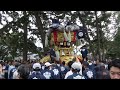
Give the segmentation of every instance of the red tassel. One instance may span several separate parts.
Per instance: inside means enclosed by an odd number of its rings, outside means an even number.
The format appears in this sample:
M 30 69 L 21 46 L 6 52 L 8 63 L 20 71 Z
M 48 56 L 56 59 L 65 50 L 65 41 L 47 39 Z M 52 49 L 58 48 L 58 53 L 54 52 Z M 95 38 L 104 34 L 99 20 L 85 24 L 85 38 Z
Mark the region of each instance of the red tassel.
M 74 30 L 74 35 L 73 42 L 77 41 L 76 40 L 76 32 Z
M 64 43 L 66 41 L 64 37 Z
M 54 41 L 56 44 L 57 40 L 57 31 L 55 31 L 53 32 L 54 36 Z

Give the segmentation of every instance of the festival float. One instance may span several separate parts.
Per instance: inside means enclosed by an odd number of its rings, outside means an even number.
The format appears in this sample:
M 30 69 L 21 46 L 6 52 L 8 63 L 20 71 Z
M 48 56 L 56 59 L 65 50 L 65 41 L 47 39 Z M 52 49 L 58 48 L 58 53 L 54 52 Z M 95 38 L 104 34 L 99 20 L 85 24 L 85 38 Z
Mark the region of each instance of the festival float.
M 66 26 L 61 25 L 59 21 L 57 19 L 53 19 L 52 22 L 53 23 L 50 27 L 47 33 L 46 32 L 45 45 L 46 47 L 52 47 L 51 49 L 53 50 L 49 52 L 51 53 L 50 54 L 41 59 L 40 62 L 44 62 L 49 61 L 51 60 L 51 56 L 52 56 L 56 59 L 54 60 L 60 61 L 58 60 L 62 61 L 65 61 L 66 63 L 72 60 L 73 60 L 74 56 L 76 55 L 74 51 L 75 47 L 74 49 L 74 44 L 75 46 L 77 42 L 82 42 L 79 40 L 84 39 L 84 33 L 82 28 L 76 24 L 69 22 L 66 24 Z M 82 57 L 81 55 L 77 55 L 78 59 L 81 61 L 82 61 Z M 50 43 L 50 46 L 48 46 L 48 43 Z

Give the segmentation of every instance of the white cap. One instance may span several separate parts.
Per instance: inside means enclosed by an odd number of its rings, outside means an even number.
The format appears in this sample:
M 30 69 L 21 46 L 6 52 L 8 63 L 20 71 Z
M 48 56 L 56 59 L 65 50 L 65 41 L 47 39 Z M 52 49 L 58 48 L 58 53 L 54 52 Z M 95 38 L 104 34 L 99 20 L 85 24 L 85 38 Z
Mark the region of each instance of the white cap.
M 33 69 L 40 68 L 41 70 L 41 66 L 40 63 L 34 63 L 33 65 Z
M 80 70 L 81 68 L 81 64 L 77 62 L 74 62 L 71 67 L 74 69 Z
M 47 67 L 53 65 L 48 62 L 46 62 L 45 65 Z

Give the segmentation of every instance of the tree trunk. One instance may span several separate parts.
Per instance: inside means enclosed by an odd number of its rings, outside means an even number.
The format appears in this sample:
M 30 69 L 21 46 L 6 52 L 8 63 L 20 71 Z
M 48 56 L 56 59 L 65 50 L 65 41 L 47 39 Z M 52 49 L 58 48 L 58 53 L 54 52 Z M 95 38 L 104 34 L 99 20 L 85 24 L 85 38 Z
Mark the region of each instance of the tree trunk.
M 106 60 L 105 59 L 105 50 L 106 52 L 105 47 L 106 43 L 104 38 L 102 38 L 102 54 L 103 52 L 102 57 L 102 61 Z M 102 33 L 102 37 L 105 37 L 103 35 Z
M 100 26 L 101 30 L 100 37 L 102 43 L 100 43 L 102 47 L 101 46 L 102 52 L 101 60 L 104 61 L 105 59 L 105 43 L 104 32 L 103 32 L 101 27 L 101 23 L 100 21 Z
M 27 46 L 27 22 L 26 11 L 23 12 L 23 13 L 25 17 L 25 20 L 23 28 L 24 29 L 24 33 L 23 34 L 24 40 L 23 53 L 23 60 L 26 61 L 27 61 L 27 51 L 28 53 Z
M 40 12 L 39 11 L 35 11 L 34 13 L 36 20 L 36 26 L 38 27 L 39 33 L 41 37 L 42 45 L 43 43 L 43 48 L 44 52 L 48 51 L 45 49 L 45 34 L 42 22 L 39 15 L 40 15 Z
M 94 59 L 95 59 L 95 55 L 94 50 L 92 46 L 92 44 L 88 34 L 88 31 L 86 31 L 86 36 L 87 34 L 86 39 L 89 43 L 90 49 L 90 50 L 92 53 Z M 80 20 L 83 25 L 84 28 L 87 28 L 85 22 L 82 18 L 80 12 L 78 12 L 78 15 Z
M 97 51 L 98 55 L 98 59 L 101 60 L 101 55 L 100 50 L 101 52 L 100 47 L 100 32 L 99 28 L 98 23 L 97 11 L 95 11 L 96 23 L 97 35 L 98 44 Z

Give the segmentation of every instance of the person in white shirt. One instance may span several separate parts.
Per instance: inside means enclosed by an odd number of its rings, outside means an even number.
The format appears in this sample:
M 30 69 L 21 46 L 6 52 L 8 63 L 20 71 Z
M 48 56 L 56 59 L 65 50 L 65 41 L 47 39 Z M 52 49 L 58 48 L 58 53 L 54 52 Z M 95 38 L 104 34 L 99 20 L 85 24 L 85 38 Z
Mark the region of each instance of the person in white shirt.
M 17 70 L 20 65 L 20 63 L 16 63 L 15 66 L 16 69 L 13 74 L 13 79 L 19 79 L 18 76 L 18 70 Z
M 79 63 L 77 62 L 75 62 L 71 65 L 72 71 L 73 74 L 67 77 L 66 79 L 85 79 L 85 77 L 79 73 L 80 71 L 80 67 L 81 67 Z
M 13 79 L 19 79 L 18 76 L 18 71 L 16 70 L 13 74 Z
M 74 61 L 70 61 L 68 64 L 68 65 L 70 69 L 66 74 L 64 79 L 65 79 L 69 76 L 73 74 L 71 67 L 71 66 L 74 62 Z M 79 61 L 77 57 L 74 58 L 76 63 L 78 63 L 80 67 L 80 69 L 79 74 L 82 75 L 82 65 L 80 61 Z
M 15 62 L 12 60 L 11 60 L 9 65 L 8 72 L 8 79 L 10 79 L 10 72 L 14 67 L 15 69 L 15 64 L 14 66 Z
M 72 63 L 73 65 L 73 61 L 69 61 L 71 62 L 68 62 L 68 66 L 70 70 L 67 72 L 64 79 L 65 79 L 69 76 L 73 74 L 71 68 Z
M 67 77 L 73 74 L 72 70 L 71 70 L 67 72 L 64 79 L 67 79 Z

